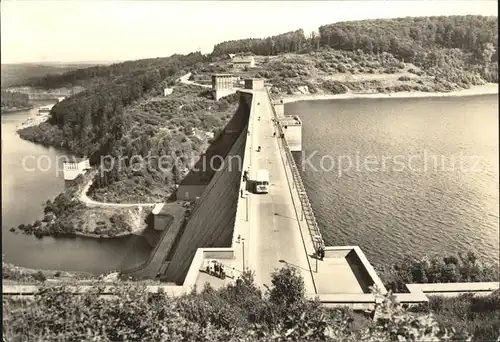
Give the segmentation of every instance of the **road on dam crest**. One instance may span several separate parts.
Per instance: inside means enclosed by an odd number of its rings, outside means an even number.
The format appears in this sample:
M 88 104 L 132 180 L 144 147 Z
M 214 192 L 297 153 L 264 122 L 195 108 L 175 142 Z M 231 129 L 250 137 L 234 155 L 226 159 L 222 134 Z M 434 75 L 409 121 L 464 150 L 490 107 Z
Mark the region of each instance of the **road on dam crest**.
M 308 260 L 308 255 L 303 240 L 286 176 L 284 163 L 281 157 L 277 137 L 272 136 L 276 129 L 272 120 L 273 114 L 270 100 L 266 92 L 253 90 L 254 98 L 253 103 L 255 107 L 253 120 L 251 127 L 250 179 L 254 179 L 257 169 L 268 169 L 270 176 L 269 194 L 249 194 L 249 233 L 248 241 L 245 245 L 245 254 L 249 255 L 248 267 L 255 272 L 255 280 L 257 284 L 264 284 L 271 285 L 271 273 L 287 264 L 298 270 L 303 276 L 307 293 L 314 293 L 313 276 Z M 257 152 L 258 146 L 262 147 L 261 151 Z

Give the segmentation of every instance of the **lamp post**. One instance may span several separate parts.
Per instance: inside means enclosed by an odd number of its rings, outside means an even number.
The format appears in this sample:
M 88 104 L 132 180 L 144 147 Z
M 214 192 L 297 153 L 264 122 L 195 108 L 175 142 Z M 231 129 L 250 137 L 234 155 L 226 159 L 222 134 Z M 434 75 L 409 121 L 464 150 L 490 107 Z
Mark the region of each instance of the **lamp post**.
M 316 248 L 316 255 L 315 270 L 316 268 L 315 273 L 318 273 L 318 260 L 319 256 L 318 252 L 319 248 Z M 315 235 L 314 238 L 319 245 L 322 240 L 322 237 L 319 235 Z M 314 242 L 313 245 L 316 245 Z
M 242 259 L 243 267 L 243 271 L 245 271 L 245 247 L 244 240 L 246 239 L 242 238 Z
M 316 258 L 315 267 L 315 273 L 318 273 L 318 256 L 316 251 L 316 256 L 315 260 Z
M 245 197 L 246 205 L 246 220 L 248 223 L 249 219 L 249 208 L 248 193 Z
M 244 245 L 245 238 L 242 238 L 241 235 L 238 235 L 238 237 L 236 241 L 237 243 L 241 243 L 242 245 L 242 268 L 244 272 L 245 270 L 245 243 Z

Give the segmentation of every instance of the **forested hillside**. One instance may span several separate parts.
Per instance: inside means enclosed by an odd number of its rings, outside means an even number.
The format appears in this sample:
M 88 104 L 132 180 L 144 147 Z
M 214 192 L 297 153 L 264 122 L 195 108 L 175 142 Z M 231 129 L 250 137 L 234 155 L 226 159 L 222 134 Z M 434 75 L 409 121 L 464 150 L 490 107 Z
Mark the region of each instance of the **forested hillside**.
M 258 55 L 272 55 L 289 52 L 297 52 L 312 47 L 307 45 L 307 41 L 303 30 L 299 28 L 299 30 L 278 35 L 263 39 L 259 39 L 253 38 L 229 41 L 220 43 L 214 46 L 212 56 L 220 56 L 226 54 L 233 54 L 251 52 Z
M 306 53 L 316 50 L 321 47 L 347 51 L 355 51 L 360 50 L 368 54 L 374 54 L 389 53 L 404 62 L 408 62 L 426 68 L 438 67 L 442 64 L 451 60 L 450 67 L 454 67 L 454 63 L 464 63 L 471 66 L 488 81 L 498 82 L 498 17 L 475 16 L 463 16 L 418 17 L 412 18 L 386 19 L 341 22 L 319 27 L 319 36 L 314 34 L 306 38 L 302 30 L 287 33 L 263 39 L 245 39 L 225 42 L 214 46 L 213 56 L 219 56 L 230 53 L 249 52 L 259 55 L 273 55 L 292 52 L 297 53 Z
M 186 56 L 175 55 L 167 58 L 122 63 L 106 67 L 99 67 L 83 69 L 57 76 L 48 76 L 40 80 L 40 84 L 49 87 L 60 87 L 64 82 L 93 81 L 97 85 L 57 103 L 53 108 L 48 122 L 39 127 L 30 127 L 19 132 L 23 138 L 48 145 L 66 148 L 78 154 L 92 156 L 99 151 L 104 154 L 110 151 L 115 141 L 119 140 L 130 127 L 130 119 L 124 116 L 124 108 L 146 95 L 153 96 L 161 93 L 163 87 L 174 82 L 174 79 L 182 74 L 182 70 L 204 61 L 205 57 L 198 53 L 194 53 Z M 108 81 L 103 84 L 97 84 L 104 82 L 105 75 Z
M 169 57 L 145 59 L 133 61 L 128 61 L 105 66 L 97 66 L 70 71 L 60 75 L 52 74 L 46 75 L 40 78 L 33 78 L 27 81 L 25 85 L 50 89 L 77 85 L 87 87 L 93 86 L 111 82 L 132 74 L 143 74 L 149 71 L 159 71 L 163 77 L 171 76 L 187 65 L 192 65 L 198 62 L 202 62 L 206 60 L 200 53 L 193 53 L 186 56 L 182 55 L 173 55 Z
M 46 145 L 64 148 L 77 154 L 91 156 L 91 163 L 100 163 L 100 156 L 146 158 L 149 154 L 153 158 L 165 155 L 168 151 L 170 157 L 162 159 L 171 166 L 173 157 L 178 157 L 183 164 L 177 166 L 182 169 L 190 163 L 193 156 L 201 154 L 206 147 L 211 134 L 217 134 L 229 120 L 236 109 L 238 101 L 236 96 L 216 102 L 200 87 L 176 84 L 173 93 L 163 97 L 163 87 L 174 84 L 176 79 L 196 65 L 204 62 L 206 58 L 197 52 L 183 57 L 176 55 L 168 58 L 124 63 L 130 66 L 128 75 L 120 77 L 105 84 L 96 85 L 64 100 L 53 107 L 48 122 L 19 131 L 22 138 Z M 160 201 L 169 195 L 174 179 L 173 175 L 165 165 L 154 164 L 137 171 L 137 165 L 116 162 L 112 169 L 98 177 L 90 191 L 95 197 L 104 201 L 125 201 L 129 202 Z M 111 66 L 117 74 L 120 67 L 123 73 L 128 69 L 123 66 Z M 101 75 L 113 72 L 104 70 Z M 88 69 L 83 74 L 89 75 Z
M 114 145 L 109 154 L 116 160 L 123 160 L 123 163 L 115 163 L 110 171 L 98 175 L 90 190 L 93 198 L 100 201 L 125 202 L 129 203 L 140 202 L 157 202 L 169 197 L 174 187 L 184 176 L 184 170 L 194 164 L 194 158 L 201 155 L 213 139 L 212 134 L 216 137 L 235 113 L 238 105 L 238 95 L 234 94 L 216 102 L 211 98 L 211 94 L 200 87 L 182 84 L 175 87 L 173 94 L 167 97 L 158 97 L 140 101 L 125 110 L 125 116 L 130 129 Z
M 289 53 L 309 53 L 322 48 L 356 52 L 360 50 L 367 54 L 389 53 L 404 62 L 410 62 L 423 67 L 437 66 L 445 60 L 456 59 L 477 67 L 487 80 L 497 80 L 498 58 L 498 17 L 470 16 L 449 16 L 367 20 L 336 23 L 319 27 L 319 35 L 314 33 L 306 38 L 302 29 L 266 38 L 253 38 L 229 41 L 216 44 L 211 55 L 212 60 L 228 54 L 249 53 L 268 56 Z M 26 85 L 48 88 L 55 88 L 70 85 L 92 85 L 109 82 L 133 72 L 166 68 L 165 64 L 182 65 L 185 57 L 180 54 L 165 58 L 156 58 L 120 63 L 107 66 L 99 66 L 72 71 L 59 75 L 48 75 L 44 77 L 31 79 Z M 199 65 L 210 61 L 209 57 L 203 58 L 200 54 Z
M 16 92 L 7 91 L 1 90 L 1 112 L 6 112 L 26 108 L 30 108 L 31 106 L 28 95 Z
M 343 50 L 354 51 L 359 49 L 367 53 L 379 53 L 388 52 L 406 62 L 411 62 L 419 66 L 430 67 L 438 65 L 441 59 L 454 58 L 466 61 L 470 65 L 475 66 L 482 76 L 489 81 L 498 81 L 498 17 L 474 16 L 452 16 L 405 18 L 386 20 L 371 20 L 337 23 L 319 27 L 320 45 Z

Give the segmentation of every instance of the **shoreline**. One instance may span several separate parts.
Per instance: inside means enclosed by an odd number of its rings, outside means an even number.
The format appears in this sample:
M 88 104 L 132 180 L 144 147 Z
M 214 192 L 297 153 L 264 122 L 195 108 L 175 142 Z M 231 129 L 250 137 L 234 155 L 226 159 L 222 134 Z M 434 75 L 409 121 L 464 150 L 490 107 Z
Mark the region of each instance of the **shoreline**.
M 78 237 L 90 238 L 97 239 L 111 239 L 116 238 L 133 235 L 141 235 L 141 233 L 143 233 L 146 228 L 142 228 L 134 230 L 133 230 L 129 232 L 122 232 L 117 234 L 113 236 L 103 235 L 91 234 L 93 233 L 76 232 L 68 235 Z M 53 236 L 51 237 L 57 238 L 57 236 Z
M 143 227 L 129 231 L 120 232 L 113 236 L 106 235 L 96 234 L 90 232 L 86 232 L 76 231 L 72 233 L 56 234 L 52 234 L 37 236 L 36 232 L 26 233 L 18 227 L 11 227 L 15 230 L 10 230 L 11 233 L 17 234 L 21 233 L 34 236 L 38 238 L 42 238 L 46 236 L 51 237 L 56 239 L 59 238 L 74 238 L 78 237 L 96 239 L 110 239 L 133 235 L 141 235 L 148 227 Z
M 484 85 L 474 86 L 470 88 L 447 92 L 406 92 L 384 93 L 355 93 L 333 94 L 314 94 L 294 95 L 284 96 L 281 98 L 284 104 L 305 101 L 333 100 L 356 99 L 385 99 L 396 98 L 400 99 L 411 98 L 451 97 L 477 96 L 482 95 L 491 95 L 498 94 L 498 90 L 499 84 L 495 83 L 489 83 Z
M 27 106 L 25 107 L 20 107 L 18 108 L 16 107 L 2 110 L 1 114 L 13 113 L 17 112 L 30 110 L 34 108 L 34 106 Z
M 41 114 L 37 115 L 33 115 L 29 117 L 20 124 L 21 125 L 16 126 L 16 132 L 22 129 L 37 126 L 45 122 L 49 119 L 49 114 Z
M 53 269 L 35 269 L 27 267 L 15 265 L 4 261 L 3 265 L 2 270 L 4 274 L 10 277 L 2 279 L 2 283 L 9 282 L 14 282 L 16 283 L 29 281 L 30 282 L 34 281 L 31 278 L 35 275 L 40 272 L 48 279 L 46 280 L 53 279 L 61 280 L 82 279 L 93 279 L 98 277 L 90 272 L 80 271 L 68 271 Z

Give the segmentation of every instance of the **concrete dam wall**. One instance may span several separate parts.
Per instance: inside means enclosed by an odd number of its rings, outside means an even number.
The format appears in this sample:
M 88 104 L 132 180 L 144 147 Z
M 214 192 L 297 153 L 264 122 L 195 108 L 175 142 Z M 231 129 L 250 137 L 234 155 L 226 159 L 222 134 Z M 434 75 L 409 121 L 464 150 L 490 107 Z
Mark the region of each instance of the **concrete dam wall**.
M 194 166 L 179 184 L 177 190 L 171 200 L 178 200 L 193 201 L 202 196 L 204 191 L 214 176 L 219 167 L 223 162 L 222 158 L 227 155 L 239 136 L 248 121 L 247 106 L 244 101 L 240 98 L 239 106 L 231 119 L 226 125 L 223 130 L 210 145 Z
M 230 129 L 224 134 L 235 134 L 236 139 L 232 141 L 225 156 L 221 155 L 224 159 L 203 192 L 201 197 L 197 202 L 182 232 L 180 232 L 176 246 L 168 258 L 169 264 L 163 280 L 182 284 L 198 248 L 209 247 L 230 247 L 232 242 L 241 177 L 244 154 L 247 135 L 250 106 L 249 97 L 242 94 L 240 101 L 240 106 L 235 116 L 239 126 L 231 125 Z

